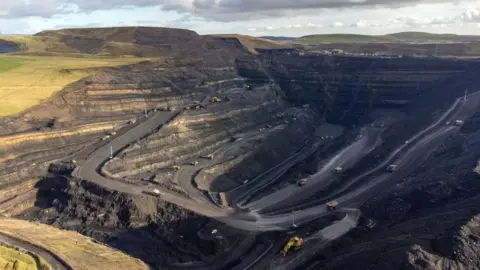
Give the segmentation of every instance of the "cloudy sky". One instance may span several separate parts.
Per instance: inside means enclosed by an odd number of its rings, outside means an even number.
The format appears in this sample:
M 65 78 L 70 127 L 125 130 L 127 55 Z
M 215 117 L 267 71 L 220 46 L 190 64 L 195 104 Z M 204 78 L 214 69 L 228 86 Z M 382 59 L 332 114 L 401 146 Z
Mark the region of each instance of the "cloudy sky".
M 201 34 L 222 33 L 237 33 L 258 36 L 264 35 L 283 36 L 300 36 L 309 34 L 334 33 L 382 34 L 403 31 L 421 31 L 439 33 L 480 34 L 480 0 L 302 0 L 0 0 L 0 34 L 30 34 L 47 29 L 83 27 L 129 26 L 134 25 L 185 28 L 194 30 Z

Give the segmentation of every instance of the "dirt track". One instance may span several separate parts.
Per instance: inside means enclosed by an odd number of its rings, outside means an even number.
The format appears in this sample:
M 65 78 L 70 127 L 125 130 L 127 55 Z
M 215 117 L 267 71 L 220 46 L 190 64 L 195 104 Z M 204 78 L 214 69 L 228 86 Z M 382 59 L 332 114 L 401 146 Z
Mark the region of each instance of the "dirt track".
M 73 269 L 65 262 L 49 251 L 27 242 L 7 235 L 0 232 L 0 242 L 2 242 L 22 249 L 27 250 L 43 258 L 52 268 L 52 270 L 69 270 Z

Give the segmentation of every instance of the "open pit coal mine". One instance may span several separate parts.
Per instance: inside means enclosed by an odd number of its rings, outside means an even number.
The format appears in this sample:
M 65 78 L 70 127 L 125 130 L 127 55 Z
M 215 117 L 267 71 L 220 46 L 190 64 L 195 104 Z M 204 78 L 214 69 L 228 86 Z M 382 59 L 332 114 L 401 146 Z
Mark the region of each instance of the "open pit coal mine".
M 480 78 L 480 62 L 473 60 L 460 60 L 300 55 L 290 50 L 259 50 L 255 55 L 230 39 L 219 39 L 205 47 L 204 59 L 175 57 L 122 67 L 98 69 L 94 75 L 74 83 L 41 104 L 20 114 L 0 119 L 0 211 L 2 215 L 40 222 L 64 229 L 75 230 L 142 260 L 157 269 L 480 269 L 480 179 L 476 170 L 480 154 Z M 305 240 L 299 249 L 293 247 L 283 256 L 281 251 L 293 235 Z M 326 203 L 335 200 L 335 206 L 329 209 Z M 390 165 L 396 165 L 395 170 L 385 170 Z

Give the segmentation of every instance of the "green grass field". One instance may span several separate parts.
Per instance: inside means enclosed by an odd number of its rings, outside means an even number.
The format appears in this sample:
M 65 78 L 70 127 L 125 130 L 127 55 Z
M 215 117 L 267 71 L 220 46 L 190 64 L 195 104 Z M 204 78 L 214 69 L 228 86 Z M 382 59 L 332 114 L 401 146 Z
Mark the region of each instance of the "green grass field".
M 23 65 L 24 61 L 25 60 L 8 57 L 0 56 L 0 73 L 6 72 L 13 69 L 17 68 Z
M 0 57 L 0 116 L 5 116 L 18 113 L 28 108 L 38 104 L 49 97 L 54 93 L 61 90 L 68 85 L 87 76 L 93 73 L 87 70 L 89 68 L 118 66 L 131 64 L 147 60 L 143 58 L 128 57 L 108 58 L 103 58 L 90 56 L 83 58 L 52 56 L 29 56 L 5 55 Z
M 36 258 L 26 253 L 21 252 L 14 248 L 0 243 L 0 269 L 13 270 L 48 270 L 52 268 L 48 264 L 38 257 Z

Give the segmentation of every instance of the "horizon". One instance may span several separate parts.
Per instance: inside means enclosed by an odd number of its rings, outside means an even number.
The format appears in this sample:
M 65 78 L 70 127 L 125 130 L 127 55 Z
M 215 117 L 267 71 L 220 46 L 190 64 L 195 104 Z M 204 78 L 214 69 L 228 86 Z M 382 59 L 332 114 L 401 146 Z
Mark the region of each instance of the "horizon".
M 90 1 L 67 0 L 26 1 L 1 1 L 0 6 L 0 33 L 7 35 L 30 35 L 45 30 L 53 30 L 69 28 L 109 27 L 135 25 L 190 29 L 202 35 L 213 34 L 241 34 L 253 36 L 280 36 L 297 37 L 315 34 L 339 34 L 384 35 L 390 33 L 418 31 L 432 33 L 453 33 L 463 35 L 476 35 L 480 27 L 480 1 L 461 0 L 451 3 L 441 0 L 402 0 L 391 3 L 382 0 L 372 1 L 361 1 L 339 0 L 334 2 L 323 0 L 316 1 L 306 0 L 298 0 L 294 3 L 282 0 L 247 1 L 233 0 L 180 0 L 175 2 L 159 0 L 138 2 L 129 0 L 113 1 L 104 1 L 100 3 L 94 3 Z

